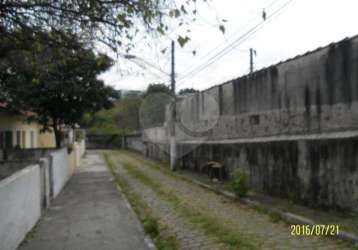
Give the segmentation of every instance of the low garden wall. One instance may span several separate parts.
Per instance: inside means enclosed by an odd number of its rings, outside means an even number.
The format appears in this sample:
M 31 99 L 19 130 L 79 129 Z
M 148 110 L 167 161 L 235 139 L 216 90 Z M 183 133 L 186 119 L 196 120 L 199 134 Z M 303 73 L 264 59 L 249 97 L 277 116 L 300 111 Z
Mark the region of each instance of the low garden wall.
M 81 159 L 85 152 L 85 143 L 75 142 L 70 153 L 68 148 L 54 149 L 36 149 L 14 150 L 7 150 L 7 156 L 12 161 L 0 161 L 0 216 L 1 220 L 0 225 L 0 250 L 15 250 L 25 237 L 28 232 L 35 226 L 41 215 L 41 211 L 50 206 L 50 200 L 57 196 L 61 191 L 73 174 L 76 167 L 81 164 Z
M 39 163 L 35 165 L 31 165 L 0 181 L 0 215 L 1 219 L 0 228 L 0 250 L 14 250 L 22 241 L 28 232 L 35 226 L 41 215 L 41 191 L 40 168 Z

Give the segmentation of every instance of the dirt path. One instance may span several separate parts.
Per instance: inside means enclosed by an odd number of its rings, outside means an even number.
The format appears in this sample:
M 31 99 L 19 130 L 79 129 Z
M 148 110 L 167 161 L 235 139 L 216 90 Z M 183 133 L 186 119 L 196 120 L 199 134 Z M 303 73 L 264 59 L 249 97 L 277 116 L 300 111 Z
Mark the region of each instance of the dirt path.
M 125 152 L 116 152 L 111 154 L 120 174 L 130 182 L 134 191 L 142 196 L 146 201 L 163 219 L 168 226 L 177 236 L 182 245 L 182 249 L 216 249 L 225 247 L 235 249 L 350 249 L 346 243 L 325 237 L 299 237 L 290 235 L 290 226 L 283 222 L 274 222 L 271 217 L 237 202 L 230 200 L 182 179 L 163 169 L 156 167 L 154 163 L 136 154 Z M 216 246 L 214 242 L 222 242 Z

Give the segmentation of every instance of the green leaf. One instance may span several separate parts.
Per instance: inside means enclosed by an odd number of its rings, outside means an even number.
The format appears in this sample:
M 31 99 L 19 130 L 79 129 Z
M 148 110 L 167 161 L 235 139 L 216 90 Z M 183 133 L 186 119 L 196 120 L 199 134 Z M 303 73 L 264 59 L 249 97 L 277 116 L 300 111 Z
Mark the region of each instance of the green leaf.
M 224 35 L 225 31 L 225 26 L 224 25 L 220 25 L 219 28 L 220 30 Z
M 187 36 L 185 37 L 179 36 L 177 39 L 178 42 L 181 47 L 184 47 L 187 42 L 189 42 L 190 38 Z

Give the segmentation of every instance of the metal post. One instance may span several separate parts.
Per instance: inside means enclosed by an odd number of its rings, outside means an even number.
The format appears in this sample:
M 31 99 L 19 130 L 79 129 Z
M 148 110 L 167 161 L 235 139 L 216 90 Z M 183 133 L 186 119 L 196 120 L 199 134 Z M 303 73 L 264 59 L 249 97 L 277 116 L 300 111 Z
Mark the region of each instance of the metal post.
M 172 41 L 171 46 L 171 88 L 173 99 L 172 97 L 173 102 L 171 108 L 170 130 L 170 167 L 172 171 L 176 171 L 176 143 L 175 132 L 176 112 L 176 108 L 175 87 L 175 45 L 174 41 Z
M 255 50 L 252 48 L 250 48 L 250 74 L 253 73 L 254 69 L 254 60 L 253 62 L 254 58 L 254 55 L 256 55 L 256 50 Z

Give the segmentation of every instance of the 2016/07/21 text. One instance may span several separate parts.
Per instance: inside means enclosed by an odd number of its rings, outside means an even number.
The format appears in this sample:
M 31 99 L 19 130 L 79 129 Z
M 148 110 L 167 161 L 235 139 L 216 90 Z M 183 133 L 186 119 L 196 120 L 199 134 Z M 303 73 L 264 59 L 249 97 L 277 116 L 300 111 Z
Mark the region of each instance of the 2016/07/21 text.
M 335 224 L 329 225 L 322 224 L 312 225 L 301 225 L 297 224 L 295 225 L 291 225 L 290 227 L 292 236 L 330 236 L 338 235 L 339 233 L 339 225 L 333 225 Z

